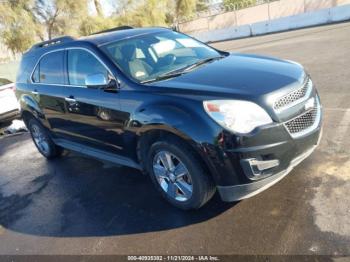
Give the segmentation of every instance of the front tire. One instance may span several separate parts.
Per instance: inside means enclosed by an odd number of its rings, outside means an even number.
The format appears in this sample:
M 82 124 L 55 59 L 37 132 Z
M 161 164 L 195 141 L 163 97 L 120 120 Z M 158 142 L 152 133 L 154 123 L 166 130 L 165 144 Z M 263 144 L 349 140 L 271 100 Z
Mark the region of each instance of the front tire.
M 154 143 L 150 148 L 147 161 L 148 165 L 148 169 L 154 184 L 158 190 L 166 200 L 176 207 L 184 210 L 197 209 L 201 207 L 211 199 L 215 192 L 215 186 L 208 174 L 205 167 L 193 150 L 185 143 L 175 138 L 172 138 Z
M 42 155 L 48 159 L 51 159 L 59 156 L 62 154 L 63 150 L 62 148 L 54 144 L 45 127 L 43 127 L 41 123 L 37 120 L 35 118 L 31 118 L 28 122 L 28 128 L 31 135 L 33 141 L 38 150 Z

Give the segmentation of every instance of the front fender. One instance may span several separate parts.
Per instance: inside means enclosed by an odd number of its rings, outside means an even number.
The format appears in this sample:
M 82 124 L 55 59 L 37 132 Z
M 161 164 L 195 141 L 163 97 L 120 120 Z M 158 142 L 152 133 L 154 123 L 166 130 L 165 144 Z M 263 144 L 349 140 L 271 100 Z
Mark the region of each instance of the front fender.
M 133 120 L 139 125 L 136 134 L 142 139 L 150 131 L 165 131 L 166 133 L 170 133 L 186 141 L 201 158 L 209 169 L 212 176 L 216 183 L 219 184 L 220 178 L 220 173 L 212 159 L 212 155 L 216 155 L 217 153 L 215 148 L 222 129 L 211 120 L 206 114 L 206 113 L 199 110 L 194 110 L 187 107 L 180 108 L 175 106 L 162 104 L 162 105 L 152 106 L 133 116 Z M 214 149 L 215 154 L 211 153 Z
M 158 105 L 153 105 L 138 111 L 132 116 L 132 125 L 138 125 L 137 134 L 140 135 L 145 132 L 156 129 L 170 132 L 182 138 L 190 141 L 196 144 L 207 143 L 211 143 L 215 142 L 215 137 L 220 133 L 220 129 L 216 126 L 211 124 L 211 120 L 200 111 L 192 108 L 182 107 L 171 105 L 160 104 Z

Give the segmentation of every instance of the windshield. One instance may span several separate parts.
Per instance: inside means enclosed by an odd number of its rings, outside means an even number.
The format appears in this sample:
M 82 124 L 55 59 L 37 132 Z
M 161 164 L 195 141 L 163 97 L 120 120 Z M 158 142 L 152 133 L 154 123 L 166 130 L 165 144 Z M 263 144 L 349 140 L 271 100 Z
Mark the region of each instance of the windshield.
M 154 80 L 158 80 L 165 75 L 169 75 L 173 72 L 177 72 L 177 76 L 180 71 L 203 61 L 208 61 L 212 58 L 216 58 L 222 56 L 218 51 L 185 35 L 171 31 L 158 33 L 143 35 L 107 44 L 103 48 L 120 68 L 127 75 L 138 82 L 145 82 Z

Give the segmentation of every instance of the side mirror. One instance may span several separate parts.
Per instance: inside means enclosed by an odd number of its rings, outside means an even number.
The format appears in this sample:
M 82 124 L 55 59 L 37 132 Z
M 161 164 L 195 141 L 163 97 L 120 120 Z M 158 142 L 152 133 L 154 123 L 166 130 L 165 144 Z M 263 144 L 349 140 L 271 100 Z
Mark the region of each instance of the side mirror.
M 106 92 L 113 92 L 111 93 L 117 92 L 119 88 L 119 84 L 118 83 L 115 79 L 111 79 L 108 81 L 105 75 L 100 73 L 96 74 L 93 74 L 86 76 L 85 83 L 88 88 L 95 88 L 95 89 L 99 88 Z
M 87 75 L 85 79 L 85 84 L 87 87 L 96 88 L 102 88 L 108 85 L 108 83 L 107 79 L 105 75 L 100 73 L 95 74 Z

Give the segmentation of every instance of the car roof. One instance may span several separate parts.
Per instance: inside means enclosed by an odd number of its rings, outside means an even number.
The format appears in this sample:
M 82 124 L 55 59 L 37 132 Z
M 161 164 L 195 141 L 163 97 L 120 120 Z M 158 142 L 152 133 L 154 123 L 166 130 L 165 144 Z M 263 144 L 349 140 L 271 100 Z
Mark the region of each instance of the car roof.
M 137 28 L 117 29 L 113 31 L 103 32 L 84 37 L 74 38 L 69 36 L 65 36 L 53 39 L 36 44 L 31 47 L 23 56 L 33 56 L 41 55 L 47 52 L 72 46 L 76 46 L 82 44 L 92 44 L 96 46 L 100 46 L 108 43 L 130 38 L 137 36 L 150 34 L 154 33 L 170 31 L 170 29 L 161 27 L 150 27 L 146 28 Z
M 108 43 L 133 37 L 143 35 L 165 31 L 169 31 L 170 29 L 159 27 L 149 27 L 147 28 L 136 28 L 119 30 L 97 34 L 95 34 L 88 36 L 79 38 L 78 40 L 91 42 L 92 43 L 98 46 L 103 45 Z

